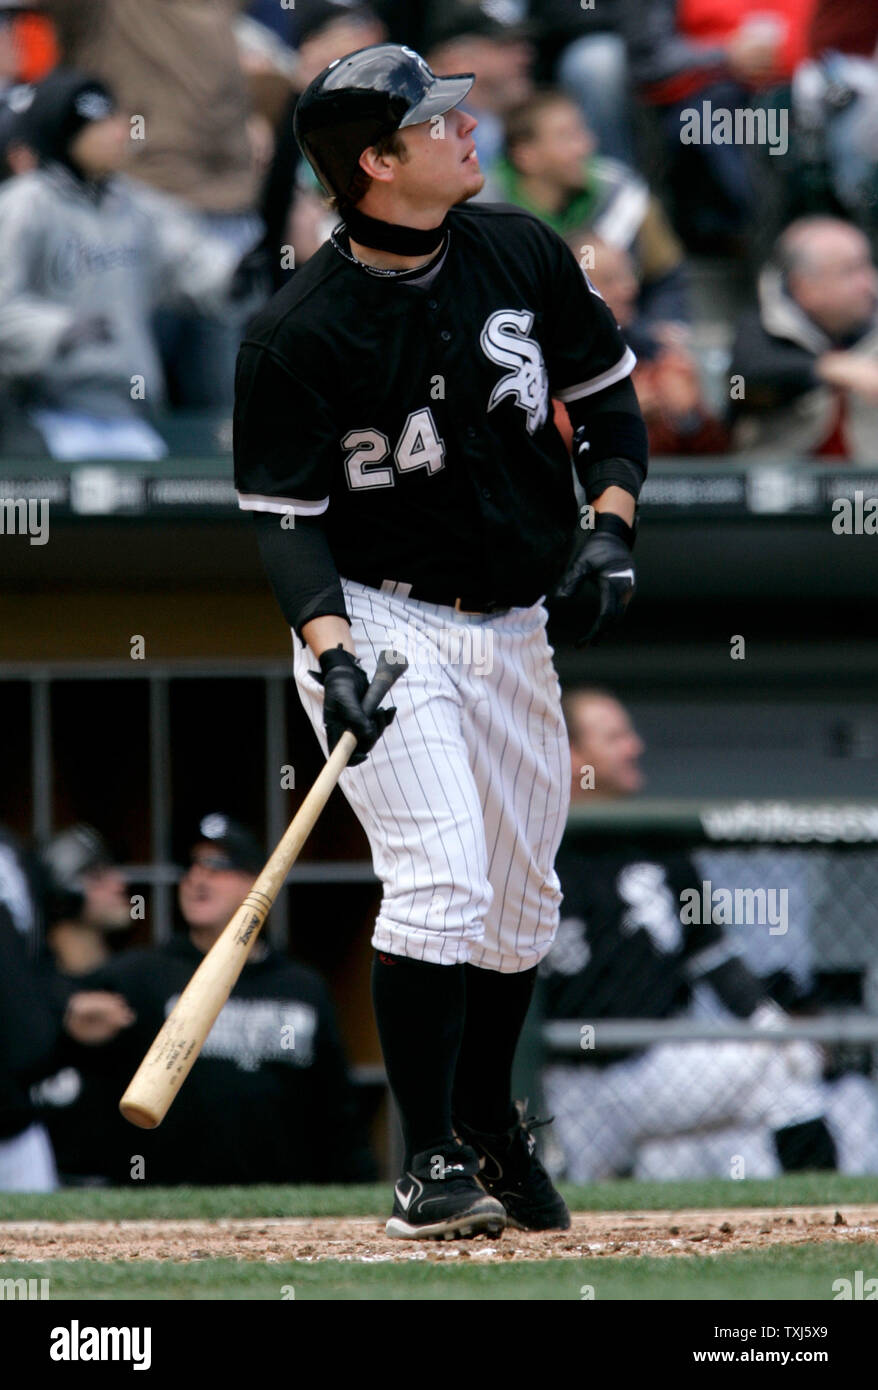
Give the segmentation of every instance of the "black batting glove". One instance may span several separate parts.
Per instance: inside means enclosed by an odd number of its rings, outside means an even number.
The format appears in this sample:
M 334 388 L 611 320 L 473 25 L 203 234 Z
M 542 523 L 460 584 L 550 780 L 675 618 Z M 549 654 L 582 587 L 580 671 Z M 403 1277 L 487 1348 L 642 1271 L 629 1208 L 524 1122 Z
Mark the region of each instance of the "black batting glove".
M 395 716 L 396 707 L 380 708 L 370 717 L 363 712 L 362 702 L 369 685 L 368 677 L 356 658 L 339 644 L 336 648 L 325 651 L 319 658 L 320 672 L 310 672 L 324 687 L 324 721 L 330 754 L 344 731 L 353 732 L 357 738 L 357 748 L 350 758 L 348 766 L 363 764 L 367 755 Z
M 619 624 L 635 591 L 636 577 L 632 549 L 636 530 L 612 512 L 596 513 L 594 529 L 588 537 L 556 592 L 559 597 L 576 599 L 582 595 L 586 584 L 595 585 L 598 589 L 600 605 L 598 615 L 590 631 L 575 643 L 577 647 L 585 646 Z

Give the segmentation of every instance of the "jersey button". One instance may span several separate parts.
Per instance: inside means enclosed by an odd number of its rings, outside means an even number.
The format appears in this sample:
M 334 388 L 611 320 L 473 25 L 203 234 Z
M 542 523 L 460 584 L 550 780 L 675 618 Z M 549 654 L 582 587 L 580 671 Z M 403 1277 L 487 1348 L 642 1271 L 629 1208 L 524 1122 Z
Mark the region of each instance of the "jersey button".
M 432 311 L 438 310 L 438 301 L 434 299 L 430 299 L 428 302 L 428 308 Z
M 441 331 L 440 336 L 441 340 L 446 343 L 450 341 L 452 336 L 450 331 L 446 329 Z
M 492 496 L 492 492 L 488 488 L 482 489 L 482 495 L 486 500 L 490 500 Z

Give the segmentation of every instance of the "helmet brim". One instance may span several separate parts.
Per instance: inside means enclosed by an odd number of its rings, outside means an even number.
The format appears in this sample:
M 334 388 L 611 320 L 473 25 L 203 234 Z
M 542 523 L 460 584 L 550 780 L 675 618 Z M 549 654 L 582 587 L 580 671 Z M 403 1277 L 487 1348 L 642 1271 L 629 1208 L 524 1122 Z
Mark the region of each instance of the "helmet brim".
M 470 73 L 436 78 L 425 95 L 406 114 L 399 125 L 400 129 L 422 123 L 437 115 L 444 114 L 459 104 L 471 90 L 475 80 L 475 74 Z

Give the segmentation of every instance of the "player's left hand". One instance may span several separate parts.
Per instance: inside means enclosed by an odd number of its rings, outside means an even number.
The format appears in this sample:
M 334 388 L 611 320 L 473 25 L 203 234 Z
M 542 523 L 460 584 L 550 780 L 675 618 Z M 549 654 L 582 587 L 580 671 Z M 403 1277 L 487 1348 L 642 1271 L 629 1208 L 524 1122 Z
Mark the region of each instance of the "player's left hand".
M 599 596 L 599 613 L 590 631 L 576 643 L 577 647 L 587 645 L 620 622 L 635 591 L 636 575 L 632 550 L 634 531 L 621 517 L 609 512 L 596 513 L 595 525 L 556 592 L 562 598 L 576 598 L 582 595 L 586 584 L 597 586 Z

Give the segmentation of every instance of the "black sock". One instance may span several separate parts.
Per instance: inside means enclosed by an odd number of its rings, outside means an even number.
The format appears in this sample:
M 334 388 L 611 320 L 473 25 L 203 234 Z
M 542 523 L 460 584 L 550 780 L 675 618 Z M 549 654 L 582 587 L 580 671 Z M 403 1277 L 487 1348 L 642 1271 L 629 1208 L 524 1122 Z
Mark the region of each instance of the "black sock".
M 822 1170 L 835 1170 L 837 1166 L 837 1156 L 834 1141 L 824 1119 L 820 1117 L 777 1130 L 774 1135 L 775 1145 L 783 1171 Z
M 389 1083 L 400 1111 L 406 1146 L 406 1167 L 414 1155 L 452 1140 L 451 1095 L 455 1068 L 463 1027 L 465 1000 L 464 965 L 438 965 L 376 951 L 372 968 L 372 998 Z
M 496 1133 L 508 1128 L 512 1121 L 511 1075 L 517 1045 L 532 997 L 537 975 L 537 967 L 521 973 L 507 974 L 466 965 L 466 1018 L 454 1082 L 454 1113 L 461 1121 L 483 1132 Z

